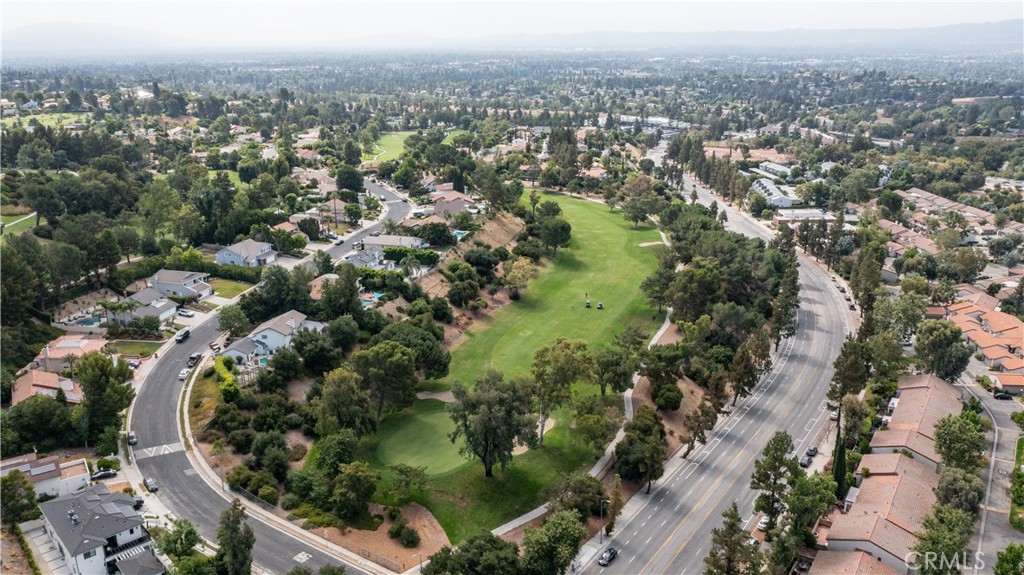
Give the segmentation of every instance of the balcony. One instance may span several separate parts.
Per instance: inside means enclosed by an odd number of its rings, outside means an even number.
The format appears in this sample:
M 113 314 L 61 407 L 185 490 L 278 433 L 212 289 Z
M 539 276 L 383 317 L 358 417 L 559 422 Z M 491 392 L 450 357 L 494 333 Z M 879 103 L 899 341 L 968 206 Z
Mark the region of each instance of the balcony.
M 135 555 L 142 552 L 145 548 L 146 544 L 153 541 L 147 531 L 143 530 L 142 536 L 126 543 L 112 548 L 108 546 L 104 546 L 105 556 L 105 562 L 108 563 L 118 561 Z

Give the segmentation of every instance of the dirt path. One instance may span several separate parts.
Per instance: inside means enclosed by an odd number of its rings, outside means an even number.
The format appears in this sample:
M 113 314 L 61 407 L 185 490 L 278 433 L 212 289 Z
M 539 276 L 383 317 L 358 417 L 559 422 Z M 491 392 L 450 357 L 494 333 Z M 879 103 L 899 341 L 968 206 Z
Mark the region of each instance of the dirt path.
M 421 400 L 430 399 L 436 399 L 449 404 L 455 400 L 451 391 L 444 391 L 442 392 L 417 392 L 416 397 Z
M 11 573 L 15 574 L 28 573 L 32 573 L 29 564 L 17 539 L 14 534 L 5 527 L 2 531 L 2 537 L 0 541 L 3 550 L 0 559 L 0 563 L 3 573 Z

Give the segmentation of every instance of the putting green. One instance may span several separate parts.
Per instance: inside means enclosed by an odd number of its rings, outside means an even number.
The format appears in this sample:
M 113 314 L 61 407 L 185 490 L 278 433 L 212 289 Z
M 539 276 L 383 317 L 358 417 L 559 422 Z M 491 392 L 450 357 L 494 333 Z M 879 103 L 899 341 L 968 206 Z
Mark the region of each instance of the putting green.
M 450 441 L 447 435 L 454 427 L 442 401 L 434 399 L 417 401 L 414 406 L 415 415 L 397 414 L 390 415 L 381 422 L 378 433 L 379 441 L 377 449 L 377 457 L 383 465 L 403 464 L 426 467 L 428 475 L 437 475 L 445 473 L 467 463 L 467 459 L 458 454 L 458 446 Z

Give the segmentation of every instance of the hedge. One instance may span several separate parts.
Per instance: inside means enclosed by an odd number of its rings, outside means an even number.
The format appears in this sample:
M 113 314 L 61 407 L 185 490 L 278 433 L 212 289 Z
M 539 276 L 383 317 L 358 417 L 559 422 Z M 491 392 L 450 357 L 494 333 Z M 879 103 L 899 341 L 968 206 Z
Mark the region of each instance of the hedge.
M 418 249 L 396 246 L 384 247 L 384 255 L 385 259 L 398 262 L 401 262 L 405 257 L 410 256 L 414 257 L 421 265 L 430 266 L 436 265 L 440 261 L 440 256 L 437 252 L 427 249 Z
M 150 277 L 165 266 L 167 262 L 167 256 L 159 255 L 142 259 L 117 270 L 107 278 L 107 284 L 116 291 L 122 291 L 137 280 Z M 205 273 L 211 276 L 229 280 L 242 281 L 255 284 L 261 280 L 262 268 L 231 265 L 222 265 L 203 260 L 192 265 L 176 265 L 175 269 Z
M 239 388 L 236 377 L 231 372 L 224 364 L 224 356 L 218 356 L 213 367 L 217 373 L 218 387 L 224 401 L 230 403 L 234 402 L 238 398 L 239 392 Z

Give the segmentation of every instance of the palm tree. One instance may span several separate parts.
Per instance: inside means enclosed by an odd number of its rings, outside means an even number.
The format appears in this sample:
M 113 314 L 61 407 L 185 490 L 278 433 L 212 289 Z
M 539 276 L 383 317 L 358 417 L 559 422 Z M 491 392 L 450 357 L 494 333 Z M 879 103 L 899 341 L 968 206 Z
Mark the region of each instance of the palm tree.
M 420 265 L 419 261 L 414 256 L 406 256 L 399 262 L 399 266 L 401 267 L 405 274 L 411 281 L 414 276 L 415 272 L 419 269 Z
M 78 356 L 72 353 L 68 353 L 61 358 L 64 363 L 68 364 L 70 370 L 70 374 L 71 379 L 74 379 L 74 373 L 73 369 L 76 362 L 78 358 Z
M 391 235 L 395 235 L 401 231 L 402 227 L 399 221 L 389 219 L 384 221 L 384 230 L 387 234 Z

